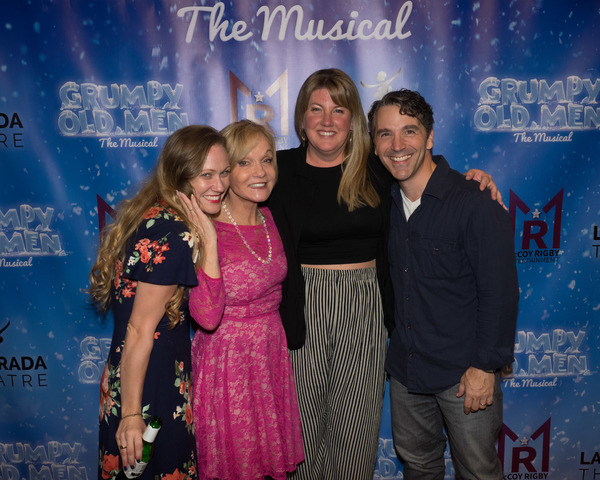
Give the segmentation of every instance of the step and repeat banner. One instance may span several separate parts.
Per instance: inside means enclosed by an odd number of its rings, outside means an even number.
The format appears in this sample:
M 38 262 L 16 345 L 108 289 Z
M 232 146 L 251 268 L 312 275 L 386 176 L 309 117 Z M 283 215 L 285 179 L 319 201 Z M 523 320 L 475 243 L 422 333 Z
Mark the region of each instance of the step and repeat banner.
M 0 457 L 0 480 L 86 480 L 96 477 L 99 383 L 112 335 L 112 318 L 97 315 L 86 300 L 87 275 L 95 258 L 100 228 L 110 219 L 119 201 L 133 193 L 155 162 L 167 135 L 187 124 L 209 124 L 219 128 L 244 117 L 270 125 L 281 149 L 298 145 L 293 126 L 294 103 L 301 84 L 312 71 L 333 66 L 345 70 L 357 84 L 365 108 L 388 91 L 404 87 L 419 90 L 433 106 L 436 121 L 434 153 L 444 154 L 455 169 L 482 168 L 493 175 L 513 218 L 521 295 L 513 374 L 504 379 L 505 413 L 498 449 L 507 479 L 600 479 L 600 284 L 600 6 L 597 1 L 552 2 L 541 0 L 506 1 L 298 0 L 157 0 L 80 2 L 31 0 L 4 4 L 0 24 Z M 402 479 L 402 469 L 394 453 L 387 398 L 374 479 Z M 451 460 L 447 454 L 447 478 L 455 478 Z

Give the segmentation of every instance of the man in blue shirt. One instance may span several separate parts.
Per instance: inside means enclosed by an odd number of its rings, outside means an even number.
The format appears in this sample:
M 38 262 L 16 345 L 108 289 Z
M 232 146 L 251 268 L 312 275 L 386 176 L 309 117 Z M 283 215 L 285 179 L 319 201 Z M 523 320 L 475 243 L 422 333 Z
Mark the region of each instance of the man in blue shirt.
M 404 464 L 404 477 L 409 480 L 443 479 L 445 472 L 444 454 L 447 432 L 455 468 L 460 479 L 502 480 L 502 467 L 494 447 L 502 424 L 502 398 L 499 369 L 512 363 L 519 293 L 514 253 L 514 236 L 509 214 L 474 182 L 465 180 L 461 174 L 450 168 L 443 156 L 432 156 L 434 112 L 419 93 L 407 89 L 389 93 L 373 104 L 368 116 L 376 154 L 395 179 L 392 189 L 389 248 L 389 259 L 395 298 L 395 328 L 391 336 L 386 366 L 390 379 L 392 424 L 395 447 Z

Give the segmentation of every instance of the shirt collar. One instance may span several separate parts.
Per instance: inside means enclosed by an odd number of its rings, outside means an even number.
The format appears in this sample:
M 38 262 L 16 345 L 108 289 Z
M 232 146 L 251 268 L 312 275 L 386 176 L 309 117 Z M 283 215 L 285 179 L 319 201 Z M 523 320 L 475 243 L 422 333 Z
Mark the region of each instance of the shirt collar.
M 448 182 L 446 182 L 446 178 L 450 170 L 449 164 L 442 155 L 435 155 L 431 157 L 436 166 L 426 186 L 421 198 L 425 195 L 440 199 L 443 198 L 449 187 Z M 392 186 L 392 196 L 398 205 L 402 206 L 399 182 L 395 181 Z
M 445 180 L 450 171 L 450 167 L 448 163 L 442 155 L 435 155 L 431 157 L 436 166 L 428 182 L 422 195 L 430 196 L 439 199 L 443 199 L 449 188 L 449 183 Z

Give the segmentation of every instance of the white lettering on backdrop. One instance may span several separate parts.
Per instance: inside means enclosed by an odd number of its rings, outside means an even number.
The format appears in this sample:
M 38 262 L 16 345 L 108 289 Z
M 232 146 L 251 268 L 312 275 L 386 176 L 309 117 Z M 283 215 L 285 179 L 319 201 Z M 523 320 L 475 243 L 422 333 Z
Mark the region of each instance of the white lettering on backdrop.
M 382 40 L 404 39 L 412 36 L 410 31 L 405 32 L 404 28 L 412 12 L 413 1 L 406 1 L 401 6 L 394 22 L 385 18 L 376 23 L 368 19 L 358 20 L 359 14 L 356 10 L 349 13 L 351 18 L 347 23 L 343 20 L 339 20 L 332 25 L 326 25 L 324 20 L 309 19 L 306 23 L 303 6 L 295 5 L 288 9 L 284 6 L 280 5 L 271 10 L 269 6 L 261 6 L 256 13 L 256 17 L 263 16 L 261 40 L 267 42 L 272 29 L 276 32 L 279 25 L 278 40 L 285 40 L 290 22 L 293 26 L 294 36 L 297 40 L 367 40 L 371 39 Z M 224 42 L 232 40 L 242 42 L 254 36 L 254 32 L 248 30 L 248 23 L 242 20 L 231 22 L 223 18 L 225 7 L 224 3 L 219 2 L 212 6 L 193 6 L 181 8 L 177 12 L 178 16 L 186 19 L 189 23 L 185 39 L 186 43 L 191 43 L 195 33 L 199 14 L 203 12 L 210 14 L 208 36 L 211 42 L 218 39 Z

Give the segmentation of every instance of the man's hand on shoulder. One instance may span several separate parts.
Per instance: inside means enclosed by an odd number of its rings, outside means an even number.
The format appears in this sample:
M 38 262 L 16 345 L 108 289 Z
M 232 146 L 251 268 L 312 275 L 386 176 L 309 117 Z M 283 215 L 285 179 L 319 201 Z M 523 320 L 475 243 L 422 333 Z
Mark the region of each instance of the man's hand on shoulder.
M 458 399 L 464 395 L 464 413 L 467 414 L 480 410 L 484 410 L 487 406 L 492 405 L 493 399 L 495 380 L 495 374 L 473 367 L 469 367 L 462 376 L 457 394 Z

